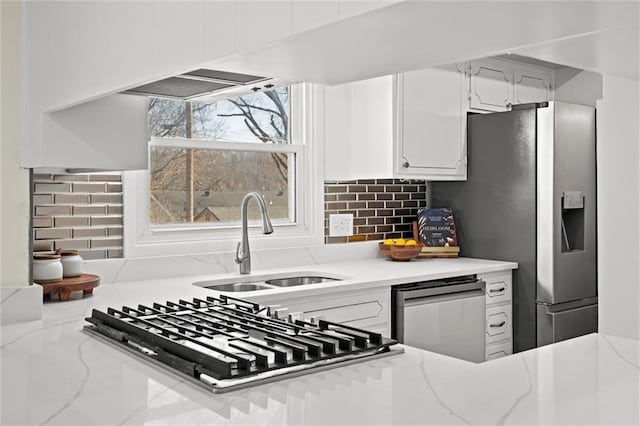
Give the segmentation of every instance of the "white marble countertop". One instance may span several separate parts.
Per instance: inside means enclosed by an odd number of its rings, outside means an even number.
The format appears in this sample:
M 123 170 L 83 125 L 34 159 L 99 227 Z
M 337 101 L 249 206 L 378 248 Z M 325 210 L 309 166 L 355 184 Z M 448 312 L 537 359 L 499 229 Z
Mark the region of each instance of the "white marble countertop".
M 211 291 L 193 286 L 191 282 L 212 277 L 200 276 L 166 280 L 112 284 L 99 287 L 93 297 L 45 304 L 43 320 L 2 327 L 0 352 L 1 372 L 1 424 L 296 424 L 511 424 L 515 423 L 636 424 L 640 422 L 638 403 L 640 396 L 639 343 L 635 341 L 595 334 L 480 364 L 475 364 L 408 347 L 403 355 L 370 361 L 220 395 L 215 395 L 181 377 L 145 362 L 80 331 L 91 309 L 209 295 Z M 467 259 L 445 259 L 399 264 L 379 259 L 346 264 L 322 265 L 299 269 L 354 276 L 342 283 L 343 288 L 386 285 L 477 272 L 488 272 L 513 268 L 515 264 Z M 310 291 L 325 291 L 336 283 L 317 285 Z

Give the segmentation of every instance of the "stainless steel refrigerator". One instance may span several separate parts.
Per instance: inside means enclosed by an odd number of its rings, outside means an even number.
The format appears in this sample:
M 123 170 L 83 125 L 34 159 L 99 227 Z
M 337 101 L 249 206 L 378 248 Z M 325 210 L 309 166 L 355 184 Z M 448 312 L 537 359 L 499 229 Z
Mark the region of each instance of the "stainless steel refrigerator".
M 513 290 L 514 348 L 516 352 L 597 331 L 596 156 L 595 108 L 587 106 L 558 102 L 514 106 L 509 112 L 469 115 L 467 124 L 468 178 L 466 182 L 432 182 L 432 206 L 453 208 L 462 256 L 513 261 L 520 265 L 514 273 Z

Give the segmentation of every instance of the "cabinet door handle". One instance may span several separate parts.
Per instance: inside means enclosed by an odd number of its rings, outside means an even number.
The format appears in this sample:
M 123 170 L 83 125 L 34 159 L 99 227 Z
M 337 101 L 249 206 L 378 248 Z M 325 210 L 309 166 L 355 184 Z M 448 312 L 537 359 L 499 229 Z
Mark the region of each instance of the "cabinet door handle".
M 491 293 L 495 293 L 502 292 L 507 289 L 505 288 L 507 287 L 503 287 L 499 289 L 490 289 L 489 292 Z
M 409 162 L 405 160 L 402 164 L 403 169 L 404 168 L 408 168 L 410 167 L 410 163 Z
M 506 323 L 506 321 L 502 321 L 501 323 L 497 324 L 490 324 L 490 327 L 493 328 L 499 328 L 505 325 Z

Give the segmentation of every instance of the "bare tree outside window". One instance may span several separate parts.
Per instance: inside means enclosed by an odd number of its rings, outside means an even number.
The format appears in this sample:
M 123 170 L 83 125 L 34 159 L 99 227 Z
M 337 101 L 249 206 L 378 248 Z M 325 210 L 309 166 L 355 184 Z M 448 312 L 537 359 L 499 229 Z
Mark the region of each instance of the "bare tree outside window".
M 289 180 L 289 166 L 293 164 L 294 154 L 281 152 L 261 152 L 248 150 L 202 149 L 161 146 L 152 146 L 150 151 L 151 199 L 151 224 L 172 224 L 194 222 L 237 222 L 239 218 L 239 207 L 244 194 L 252 190 L 264 194 L 272 219 L 288 219 L 292 217 L 289 195 L 294 186 Z M 289 144 L 289 88 L 282 88 L 209 104 L 152 98 L 149 108 L 149 128 L 152 136 L 163 137 L 177 137 L 204 140 L 253 144 Z

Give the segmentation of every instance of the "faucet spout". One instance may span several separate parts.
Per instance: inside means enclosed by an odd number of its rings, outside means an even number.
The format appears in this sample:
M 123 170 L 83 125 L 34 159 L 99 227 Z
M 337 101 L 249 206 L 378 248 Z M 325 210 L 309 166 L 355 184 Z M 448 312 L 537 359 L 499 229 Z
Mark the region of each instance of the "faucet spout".
M 251 192 L 246 194 L 242 202 L 241 207 L 242 233 L 242 240 L 238 243 L 236 251 L 236 257 L 235 261 L 239 264 L 239 272 L 242 274 L 249 274 L 251 271 L 251 261 L 248 234 L 248 219 L 247 210 L 248 204 L 251 199 L 255 199 L 259 206 L 262 218 L 262 230 L 263 234 L 271 234 L 273 231 L 273 227 L 269 217 L 265 201 L 261 195 L 255 192 Z

